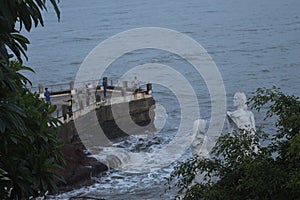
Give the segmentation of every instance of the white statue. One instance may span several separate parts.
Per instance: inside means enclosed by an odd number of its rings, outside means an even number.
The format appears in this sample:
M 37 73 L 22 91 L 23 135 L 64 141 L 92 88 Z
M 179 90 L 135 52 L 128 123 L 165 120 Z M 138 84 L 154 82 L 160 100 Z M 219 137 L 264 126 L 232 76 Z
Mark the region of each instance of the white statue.
M 232 132 L 234 130 L 243 129 L 249 131 L 251 131 L 251 133 L 255 134 L 256 131 L 255 124 L 254 116 L 252 112 L 247 110 L 247 105 L 246 103 L 247 101 L 245 93 L 240 92 L 236 92 L 238 93 L 235 93 L 233 101 L 234 105 L 237 109 L 234 111 L 233 112 L 227 111 L 227 115 L 230 132 Z
M 202 119 L 197 119 L 199 120 L 195 120 L 193 126 L 193 130 L 192 130 L 194 135 L 195 135 L 194 139 L 191 145 L 191 149 L 194 155 L 195 154 L 203 156 L 207 156 L 209 153 L 206 148 L 206 147 L 203 146 L 204 141 L 206 137 L 205 136 L 206 132 L 205 134 L 206 121 Z

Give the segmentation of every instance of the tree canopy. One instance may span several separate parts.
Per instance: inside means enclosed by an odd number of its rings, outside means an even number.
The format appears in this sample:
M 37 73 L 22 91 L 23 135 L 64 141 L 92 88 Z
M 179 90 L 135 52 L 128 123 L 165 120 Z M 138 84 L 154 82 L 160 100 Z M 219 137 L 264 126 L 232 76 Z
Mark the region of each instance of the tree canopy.
M 60 150 L 61 144 L 56 140 L 58 120 L 50 116 L 56 108 L 39 99 L 37 94 L 32 94 L 26 86 L 30 81 L 20 71 L 25 70 L 33 71 L 31 68 L 23 66 L 22 61 L 23 56 L 27 59 L 26 52 L 29 40 L 21 34 L 24 26 L 28 32 L 34 27 L 44 24 L 41 11 L 46 10 L 46 0 L 0 0 L 0 107 L 0 199 L 17 199 L 33 197 L 43 195 L 46 191 L 56 189 L 54 178 L 62 179 L 59 175 L 55 173 L 55 169 L 60 168 L 63 161 Z M 59 20 L 60 15 L 57 3 L 59 1 L 51 0 L 50 1 L 56 12 Z

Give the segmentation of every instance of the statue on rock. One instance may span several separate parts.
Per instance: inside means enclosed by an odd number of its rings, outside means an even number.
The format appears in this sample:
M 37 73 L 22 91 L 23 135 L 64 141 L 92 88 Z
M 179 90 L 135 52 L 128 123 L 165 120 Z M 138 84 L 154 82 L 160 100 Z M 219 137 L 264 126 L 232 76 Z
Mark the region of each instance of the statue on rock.
M 228 118 L 229 129 L 231 133 L 235 130 L 237 130 L 241 129 L 249 131 L 254 134 L 255 134 L 256 131 L 255 124 L 254 116 L 252 112 L 247 110 L 247 103 L 246 105 L 247 99 L 245 93 L 240 92 L 236 92 L 234 96 L 233 102 L 235 107 L 236 107 L 236 110 L 232 112 L 228 111 L 227 112 L 227 120 Z
M 199 120 L 195 120 L 193 126 L 193 130 L 192 130 L 195 137 L 191 145 L 191 149 L 193 153 L 198 155 L 205 156 L 209 153 L 208 152 L 203 145 L 205 138 L 205 134 L 206 121 L 202 119 L 197 119 Z

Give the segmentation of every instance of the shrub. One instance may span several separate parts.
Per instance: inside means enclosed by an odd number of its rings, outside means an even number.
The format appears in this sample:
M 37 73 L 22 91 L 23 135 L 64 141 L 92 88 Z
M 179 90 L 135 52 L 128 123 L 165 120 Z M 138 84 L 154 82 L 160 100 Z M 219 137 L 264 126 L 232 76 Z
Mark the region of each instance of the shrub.
M 279 89 L 275 88 L 269 89 L 257 89 L 256 95 L 249 101 L 253 108 L 260 112 L 264 106 L 268 106 L 265 119 L 276 116 L 274 127 L 278 130 L 274 133 L 268 133 L 260 130 L 258 135 L 253 135 L 243 130 L 238 131 L 231 134 L 225 134 L 219 137 L 216 144 L 211 153 L 211 159 L 194 156 L 186 161 L 177 164 L 167 181 L 170 186 L 178 188 L 178 194 L 175 198 L 182 196 L 185 200 L 194 199 L 207 199 L 212 200 L 225 199 L 297 199 L 300 195 L 300 103 L 299 98 L 292 95 L 285 95 Z M 254 151 L 254 146 L 257 146 L 258 151 Z M 195 180 L 200 177 L 202 181 Z M 268 144 L 263 147 L 261 144 Z

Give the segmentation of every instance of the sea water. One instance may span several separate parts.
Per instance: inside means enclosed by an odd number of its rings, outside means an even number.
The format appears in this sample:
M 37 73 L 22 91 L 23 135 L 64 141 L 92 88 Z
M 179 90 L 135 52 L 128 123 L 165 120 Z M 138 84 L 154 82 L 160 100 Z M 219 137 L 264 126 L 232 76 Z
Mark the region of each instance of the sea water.
M 234 109 L 232 104 L 233 94 L 238 91 L 245 92 L 249 98 L 252 94 L 258 87 L 265 87 L 269 88 L 274 85 L 281 88 L 285 93 L 299 95 L 300 72 L 300 1 L 294 0 L 258 0 L 246 1 L 230 0 L 226 1 L 216 0 L 209 1 L 197 0 L 183 1 L 135 0 L 127 1 L 91 0 L 87 1 L 71 0 L 60 2 L 61 18 L 59 24 L 50 6 L 45 14 L 45 27 L 40 27 L 27 34 L 31 43 L 28 51 L 29 61 L 24 63 L 35 70 L 35 74 L 25 73 L 32 81 L 34 86 L 39 84 L 48 85 L 73 81 L 80 66 L 84 59 L 94 47 L 107 38 L 124 31 L 135 28 L 150 27 L 161 27 L 175 30 L 187 35 L 202 45 L 214 60 L 223 79 L 227 97 L 227 110 Z M 96 180 L 95 184 L 53 197 L 53 199 L 67 199 L 74 196 L 86 196 L 109 199 L 169 199 L 174 195 L 174 191 L 165 192 L 164 178 L 169 176 L 175 163 L 158 170 L 156 169 L 147 173 L 130 173 L 116 170 L 112 170 Z M 201 117 L 209 121 L 211 108 L 210 94 L 202 77 L 196 74 L 194 69 L 185 61 L 175 54 L 155 49 L 144 49 L 127 54 L 112 63 L 105 75 L 114 80 L 133 67 L 139 65 L 147 63 L 160 63 L 173 67 L 190 81 L 199 101 L 200 113 Z M 170 142 L 178 130 L 181 116 L 180 107 L 175 95 L 167 88 L 155 84 L 153 96 L 159 105 L 163 107 L 162 112 L 158 109 L 156 115 L 157 123 L 166 118 L 165 123 L 158 134 L 142 138 L 131 137 L 119 144 L 127 151 L 135 151 L 152 152 L 163 147 Z M 262 122 L 263 114 L 255 113 L 257 125 L 267 125 Z M 192 154 L 188 149 L 179 160 L 185 160 Z M 174 80 L 174 85 L 180 86 L 179 80 Z M 163 75 L 162 79 L 171 78 Z

